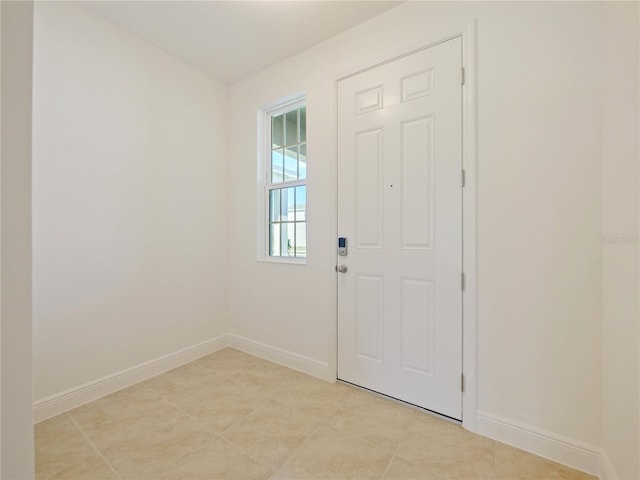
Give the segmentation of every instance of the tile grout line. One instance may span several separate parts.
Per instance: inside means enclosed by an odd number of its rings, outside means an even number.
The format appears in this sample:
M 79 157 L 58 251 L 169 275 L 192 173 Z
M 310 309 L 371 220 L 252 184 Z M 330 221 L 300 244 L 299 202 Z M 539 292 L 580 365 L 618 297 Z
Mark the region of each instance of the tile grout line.
M 395 453 L 368 440 L 360 437 L 352 433 L 335 426 L 329 424 L 325 422 L 324 423 L 325 426 L 336 431 L 353 439 L 363 442 L 369 446 L 374 448 L 385 452 L 391 454 L 392 457 L 395 456 Z
M 269 478 L 271 480 L 275 474 L 279 472 L 288 460 L 294 456 L 309 440 L 323 425 L 326 426 L 323 420 L 318 425 L 305 439 L 291 454 L 287 457 L 273 473 Z
M 204 371 L 214 373 L 220 380 L 242 387 L 263 387 L 258 403 L 246 414 L 238 418 L 219 432 L 213 429 L 206 429 L 210 439 L 183 455 L 175 465 L 181 464 L 200 450 L 213 443 L 220 440 L 265 468 L 269 479 L 273 480 L 279 475 L 287 472 L 285 465 L 301 451 L 307 445 L 313 446 L 312 440 L 321 428 L 326 428 L 343 435 L 349 439 L 357 440 L 379 451 L 390 455 L 388 462 L 379 480 L 390 474 L 390 468 L 395 461 L 405 460 L 414 464 L 415 460 L 406 457 L 400 447 L 402 440 L 393 448 L 376 444 L 374 441 L 368 440 L 349 430 L 349 426 L 338 422 L 338 427 L 332 424 L 346 406 L 339 402 L 340 392 L 337 393 L 338 406 L 327 414 L 322 414 L 315 428 L 311 429 L 298 446 L 277 465 L 259 460 L 223 435 L 230 430 L 255 414 L 258 409 L 270 401 L 304 414 L 305 410 L 296 405 L 290 405 L 280 398 L 287 398 L 278 393 L 279 382 L 295 379 L 296 370 L 285 367 L 290 372 L 281 377 L 268 379 L 255 383 L 253 377 L 245 377 L 251 380 L 242 381 L 226 373 L 219 372 L 212 366 L 202 364 Z M 110 469 L 117 479 L 123 479 L 81 427 L 81 421 L 85 416 L 65 412 L 72 423 L 95 453 Z M 202 427 L 206 427 L 206 422 L 191 415 L 156 390 L 145 381 L 137 383 L 146 391 L 153 392 L 156 397 Z M 497 456 L 497 448 L 498 442 L 494 441 L 492 451 L 492 475 L 486 475 L 487 479 L 495 480 L 501 478 L 496 468 L 499 463 Z M 345 398 L 351 398 L 349 393 Z M 268 360 L 264 359 L 265 362 L 272 363 Z
M 270 476 L 274 474 L 279 468 L 261 461 L 250 454 L 241 447 L 230 440 L 223 436 L 223 433 L 230 429 L 236 424 L 250 416 L 263 404 L 270 400 L 274 400 L 274 398 L 271 394 L 267 394 L 249 413 L 239 418 L 234 424 L 229 425 L 219 432 L 211 432 L 215 436 L 203 445 L 190 452 L 180 459 L 179 463 L 183 463 L 190 456 L 198 450 L 211 443 L 217 438 L 225 442 L 262 466 L 269 469 L 273 469 Z M 162 399 L 193 420 L 200 424 L 203 424 L 200 420 L 192 416 L 159 393 L 154 390 L 154 392 Z M 250 385 L 242 383 L 225 374 L 218 374 L 221 376 L 228 382 L 245 387 L 251 387 L 257 385 Z
M 176 462 L 172 468 L 185 462 L 189 457 L 215 440 L 223 438 L 216 432 L 214 432 L 207 428 L 205 428 L 207 432 L 212 435 L 207 441 L 181 456 Z M 165 397 L 164 395 L 154 389 L 152 386 L 144 385 L 144 387 L 153 392 L 158 398 L 160 400 L 171 406 L 184 415 L 201 426 L 204 426 L 202 422 L 188 413 Z
M 212 443 L 216 440 L 223 440 L 218 434 L 213 434 L 216 436 L 211 438 L 205 442 L 201 445 L 195 448 L 191 451 L 181 456 L 165 473 L 162 478 L 169 478 L 165 476 L 169 474 L 173 471 L 178 467 L 186 463 L 190 457 L 199 451 Z
M 204 423 L 191 415 L 157 392 L 160 399 L 161 399 L 195 422 L 200 426 L 202 426 L 205 428 L 206 432 L 212 434 L 212 437 L 201 445 L 194 448 L 180 457 L 174 466 L 180 465 L 186 462 L 189 457 L 194 454 L 199 450 L 203 448 L 211 443 L 217 439 L 223 439 L 219 433 L 211 430 L 204 425 Z
M 270 473 L 270 477 L 280 468 L 266 463 L 254 457 L 246 451 L 241 447 L 237 445 L 228 439 L 220 435 L 219 438 L 225 442 L 241 452 L 245 455 L 259 464 L 271 470 L 274 470 Z
M 203 423 L 202 422 L 188 413 L 178 406 L 163 396 L 159 394 L 158 394 L 160 399 L 173 407 L 180 412 L 185 415 L 192 420 L 199 424 Z M 212 432 L 217 436 L 218 435 L 216 432 Z
M 319 422 L 317 427 L 305 438 L 301 444 L 276 467 L 270 464 L 267 464 L 251 455 L 241 447 L 222 435 L 236 424 L 252 415 L 260 406 L 270 401 L 274 401 L 280 405 L 286 407 L 282 402 L 280 402 L 275 394 L 268 393 L 265 397 L 253 410 L 233 424 L 227 427 L 219 433 L 219 437 L 258 463 L 270 469 L 274 469 L 269 476 L 269 480 L 277 473 L 287 460 L 293 456 L 312 435 L 322 426 L 323 422 Z M 259 387 L 262 385 L 247 385 L 230 378 L 231 382 L 235 383 L 242 386 L 255 386 Z M 291 406 L 291 408 L 300 412 L 300 413 L 304 413 L 303 411 L 298 409 L 297 407 Z
M 352 438 L 363 442 L 369 446 L 383 452 L 389 453 L 391 456 L 389 461 L 380 479 L 383 480 L 394 459 L 400 456 L 396 453 L 399 448 L 400 440 L 393 450 L 388 449 L 385 447 L 376 444 L 366 439 L 328 423 L 330 419 L 334 417 L 340 410 L 340 407 L 339 407 L 321 423 L 327 427 L 335 430 L 347 436 Z
M 382 474 L 381 479 L 382 480 L 390 466 L 392 461 L 396 457 L 395 453 L 359 437 L 346 432 L 327 423 L 329 419 L 331 419 L 339 409 L 338 407 L 336 411 L 331 414 L 321 421 L 318 425 L 293 452 L 289 455 L 273 473 L 269 479 L 272 479 L 275 474 L 278 473 L 287 461 L 295 455 L 309 440 L 323 426 L 337 431 L 347 436 L 363 442 L 377 450 L 388 453 L 391 455 L 386 467 Z
M 236 421 L 222 429 L 219 433 L 218 435 L 222 438 L 226 438 L 222 436 L 222 435 L 235 425 L 243 420 L 244 420 L 253 414 L 258 408 L 269 400 L 273 400 L 272 399 L 269 395 L 260 401 L 250 412 L 245 415 L 241 417 Z
M 180 464 L 187 460 L 187 458 L 205 446 L 213 442 L 217 438 L 227 443 L 233 447 L 239 450 L 250 458 L 266 468 L 272 469 L 275 468 L 271 465 L 266 464 L 251 455 L 239 446 L 235 444 L 221 434 L 233 426 L 233 424 L 218 432 L 212 431 L 213 438 L 183 456 L 178 463 Z M 160 394 L 159 394 L 160 398 L 199 424 L 203 425 L 202 421 L 191 415 Z M 261 405 L 267 401 L 272 397 L 265 397 L 253 410 L 246 415 L 240 418 L 238 422 L 248 417 Z M 207 431 L 211 431 L 208 428 Z
M 393 461 L 396 457 L 396 456 L 397 455 L 393 454 L 390 459 L 387 465 L 380 478 L 380 480 L 384 480 L 385 476 L 389 469 Z
M 398 445 L 392 450 L 388 449 L 384 447 L 374 443 L 371 441 L 335 426 L 329 424 L 327 421 L 334 416 L 337 412 L 337 411 L 330 415 L 328 419 L 323 422 L 326 426 L 335 430 L 354 439 L 361 441 L 372 447 L 382 451 L 390 454 L 392 458 L 396 457 L 400 441 L 398 441 Z
M 68 411 L 66 413 L 75 427 L 78 429 L 87 442 L 98 455 L 105 463 L 111 470 L 115 475 L 117 479 L 121 479 L 119 474 L 111 464 L 103 455 L 102 453 L 94 443 L 88 436 L 81 427 L 78 423 Z
M 241 386 L 250 387 L 262 387 L 262 382 L 252 383 L 236 379 L 231 377 L 226 377 L 233 382 Z M 264 383 L 269 383 L 274 381 L 278 381 L 287 380 L 295 374 L 295 371 L 291 370 L 293 372 L 279 379 L 272 379 Z M 267 396 L 271 398 L 275 395 L 270 393 Z M 282 367 L 285 368 L 287 367 Z

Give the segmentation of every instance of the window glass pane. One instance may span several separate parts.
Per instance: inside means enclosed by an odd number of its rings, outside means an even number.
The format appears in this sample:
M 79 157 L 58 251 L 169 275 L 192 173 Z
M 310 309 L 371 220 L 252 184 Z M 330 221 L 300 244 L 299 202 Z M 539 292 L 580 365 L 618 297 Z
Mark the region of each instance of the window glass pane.
M 280 256 L 281 252 L 280 247 L 280 223 L 276 224 L 269 224 L 269 256 Z
M 298 179 L 306 179 L 307 173 L 306 174 L 307 167 L 306 144 L 299 145 L 299 164 Z
M 296 192 L 295 221 L 306 221 L 306 186 L 300 186 L 296 188 Z
M 284 134 L 284 125 L 283 123 L 284 119 L 284 115 L 282 114 L 271 118 L 271 123 L 272 148 L 276 148 L 284 146 L 283 142 Z
M 280 197 L 281 193 L 280 189 L 274 189 L 269 192 L 269 222 L 280 221 Z
M 295 223 L 296 232 L 296 236 L 295 255 L 297 257 L 306 257 L 306 250 L 307 252 L 306 243 L 306 223 Z
M 305 142 L 306 140 L 306 106 L 302 106 L 299 110 L 300 114 L 299 123 L 300 133 L 299 142 Z
M 297 171 L 298 155 L 298 148 L 299 147 L 295 146 L 285 148 L 284 171 L 284 181 L 296 180 L 298 177 Z
M 293 221 L 295 216 L 295 187 L 281 189 L 281 221 Z
M 298 113 L 298 109 L 285 113 L 285 145 L 293 145 L 298 143 L 298 123 L 297 119 Z
M 295 241 L 294 237 L 295 233 L 295 223 L 292 222 L 288 223 L 284 223 L 280 224 L 281 230 L 281 246 L 282 256 L 294 256 L 294 251 Z
M 271 169 L 271 183 L 279 183 L 283 182 L 283 172 L 284 168 L 283 164 L 284 158 L 284 149 L 278 149 L 272 151 Z

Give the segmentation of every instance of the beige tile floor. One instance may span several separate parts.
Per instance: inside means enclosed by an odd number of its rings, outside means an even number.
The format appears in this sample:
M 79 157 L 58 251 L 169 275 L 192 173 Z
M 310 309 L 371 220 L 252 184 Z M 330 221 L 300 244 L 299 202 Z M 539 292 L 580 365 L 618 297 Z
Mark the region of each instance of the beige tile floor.
M 331 384 L 232 349 L 226 349 L 36 425 L 36 479 L 218 479 L 222 480 L 259 479 L 419 479 L 492 480 L 515 479 L 589 479 L 593 477 L 466 431 L 457 425 L 398 403 L 340 383 Z

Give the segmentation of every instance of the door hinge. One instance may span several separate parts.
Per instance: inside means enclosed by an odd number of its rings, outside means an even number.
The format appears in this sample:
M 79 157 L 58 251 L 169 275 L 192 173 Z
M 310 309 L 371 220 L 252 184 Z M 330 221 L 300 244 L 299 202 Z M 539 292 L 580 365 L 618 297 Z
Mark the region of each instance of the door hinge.
M 464 290 L 465 288 L 465 283 L 466 285 L 465 279 L 466 281 L 465 276 L 464 272 L 462 273 L 461 274 L 461 289 Z
M 461 85 L 464 85 L 465 83 L 465 68 L 463 67 L 461 67 Z
M 461 374 L 461 392 L 464 392 L 465 389 L 464 374 Z
M 461 172 L 461 186 L 464 187 L 465 187 L 466 181 L 466 174 L 464 169 L 462 169 Z

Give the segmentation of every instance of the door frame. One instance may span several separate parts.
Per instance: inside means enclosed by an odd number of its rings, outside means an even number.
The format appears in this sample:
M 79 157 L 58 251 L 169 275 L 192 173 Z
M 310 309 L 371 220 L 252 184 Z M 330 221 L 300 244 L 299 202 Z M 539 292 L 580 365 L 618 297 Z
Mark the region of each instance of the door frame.
M 463 241 L 462 262 L 465 279 L 465 287 L 463 291 L 462 360 L 464 380 L 464 390 L 462 394 L 462 425 L 465 429 L 476 432 L 477 365 L 477 324 L 476 221 L 476 116 L 475 19 L 399 48 L 395 48 L 332 77 L 333 136 L 334 158 L 337 173 L 338 159 L 337 143 L 338 133 L 338 81 L 428 48 L 456 37 L 462 37 L 462 61 L 465 73 L 462 103 L 462 161 L 465 174 L 465 185 L 463 189 Z M 338 290 L 336 277 L 335 284 L 335 320 L 331 326 L 331 338 L 333 338 L 333 351 L 330 358 L 329 371 L 333 380 L 337 379 L 338 331 Z M 336 187 L 336 205 L 334 238 L 337 238 L 338 202 L 338 192 Z M 335 181 L 337 187 L 337 175 Z

